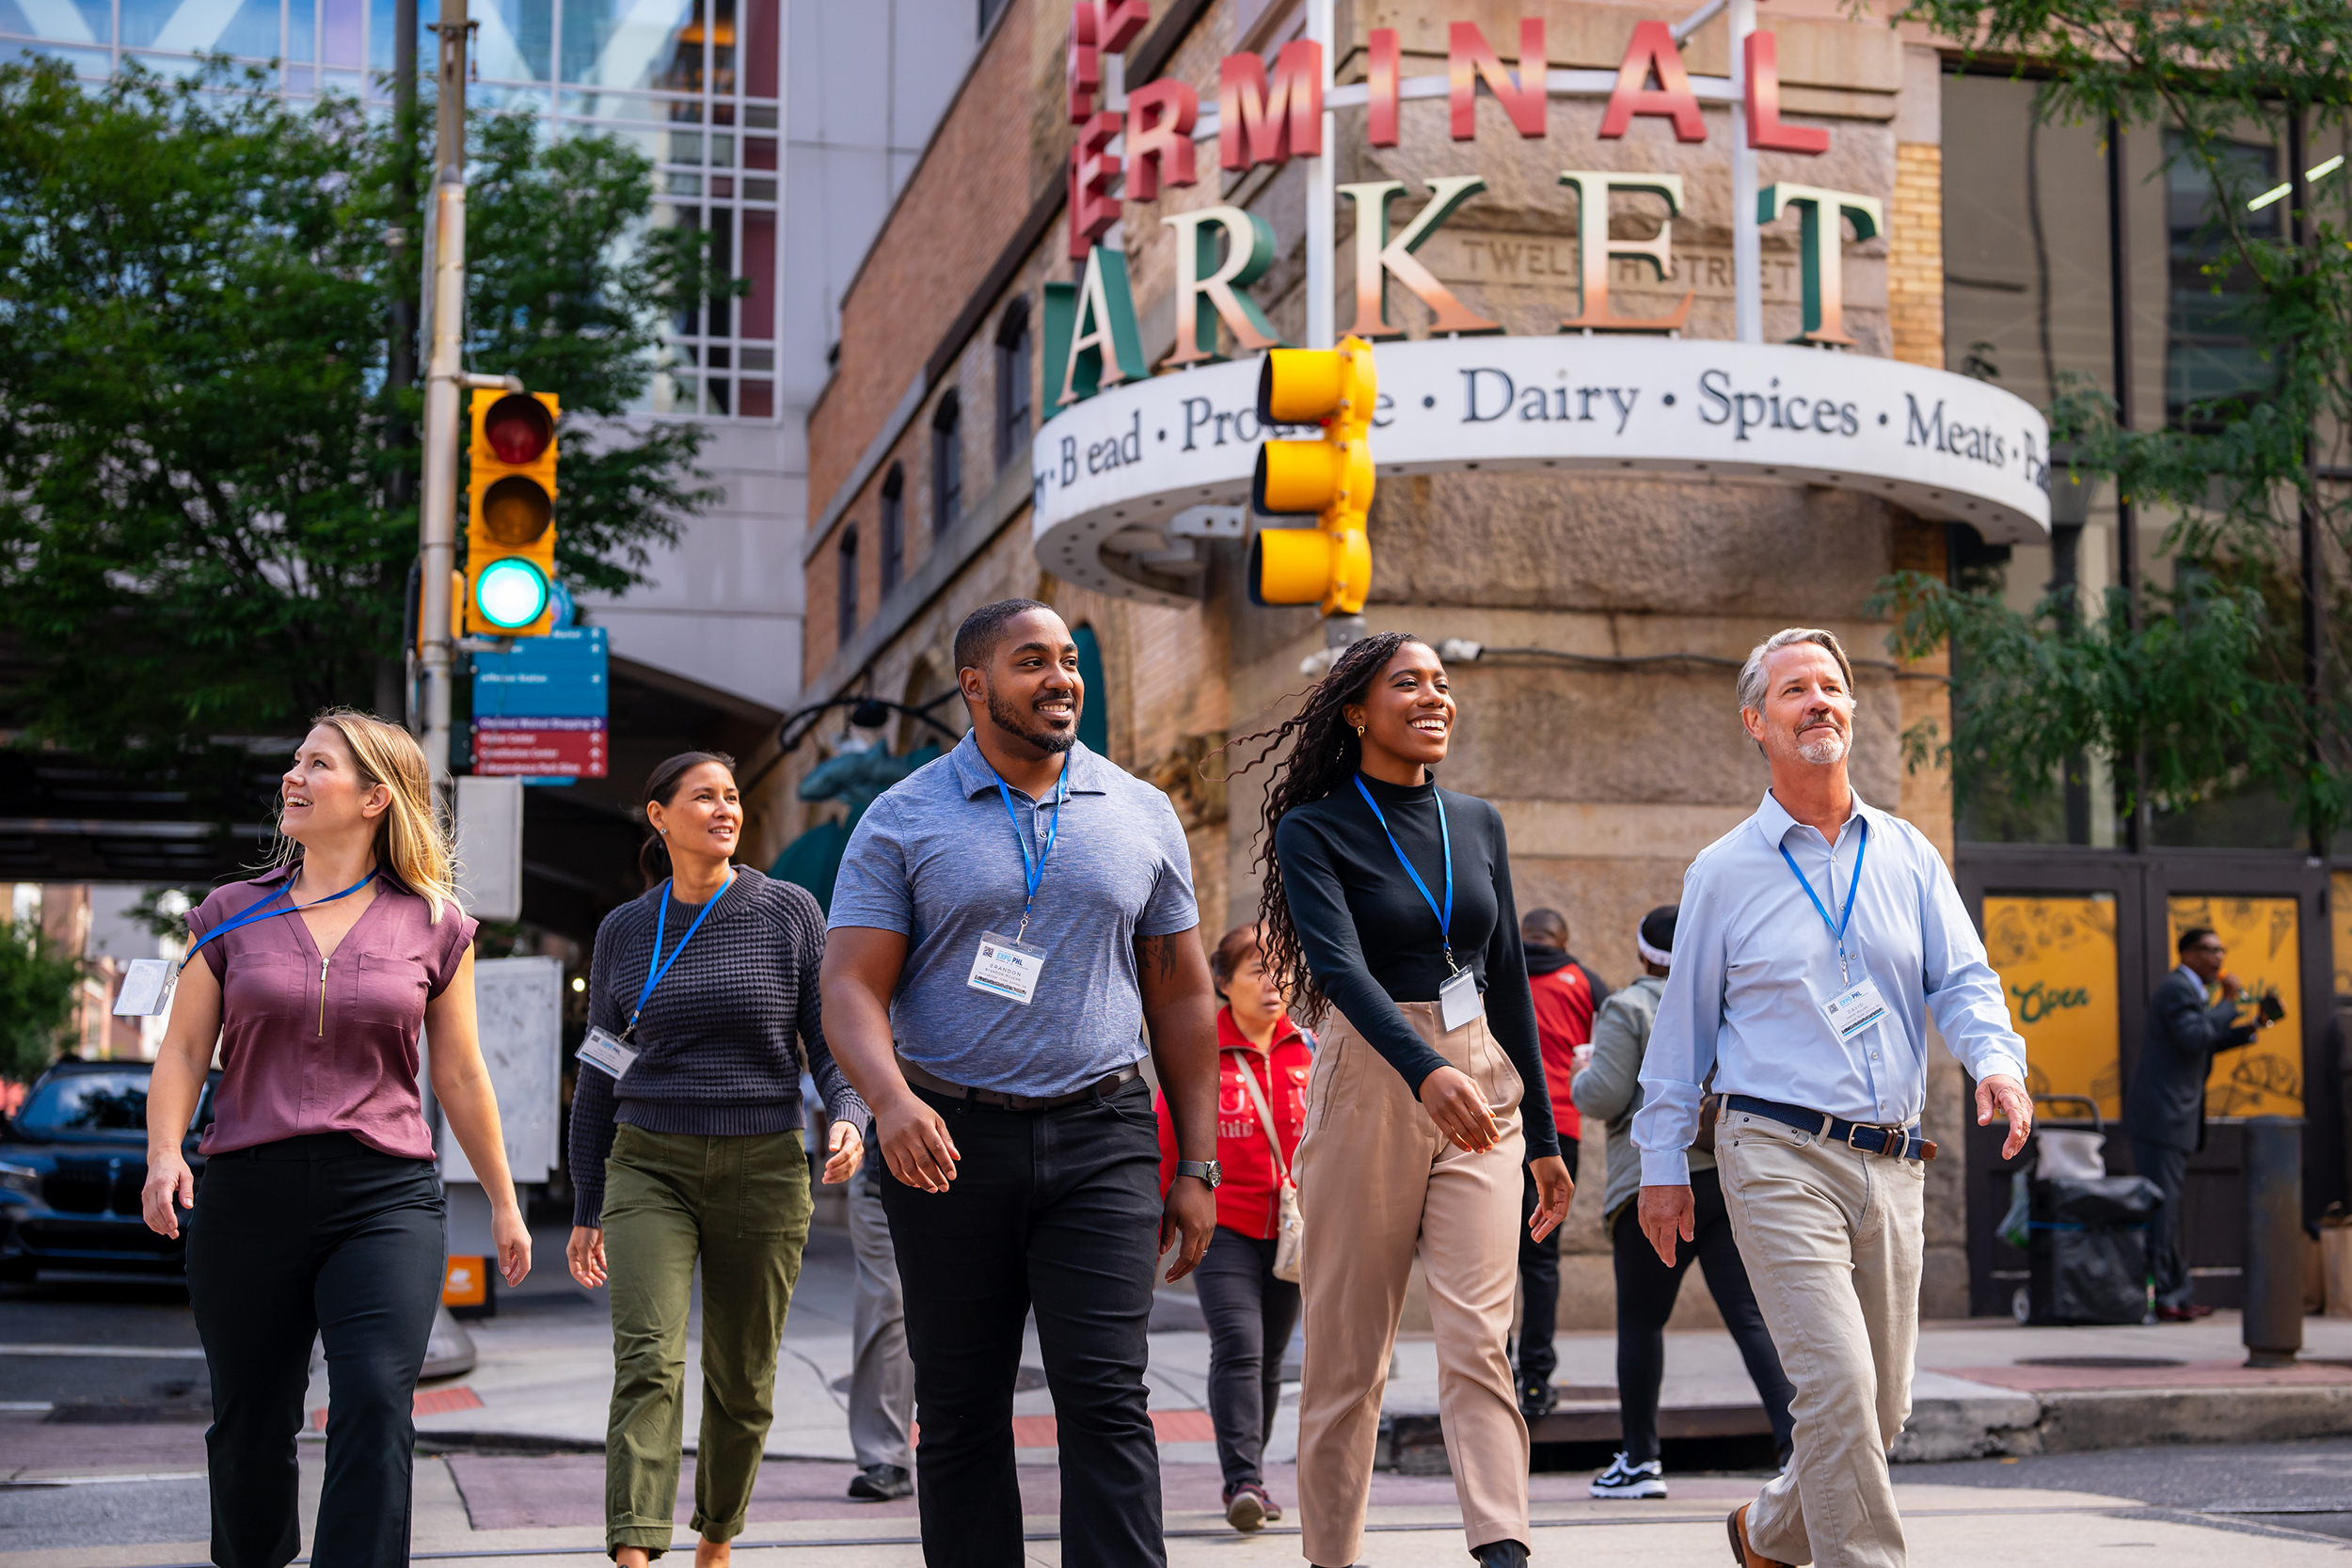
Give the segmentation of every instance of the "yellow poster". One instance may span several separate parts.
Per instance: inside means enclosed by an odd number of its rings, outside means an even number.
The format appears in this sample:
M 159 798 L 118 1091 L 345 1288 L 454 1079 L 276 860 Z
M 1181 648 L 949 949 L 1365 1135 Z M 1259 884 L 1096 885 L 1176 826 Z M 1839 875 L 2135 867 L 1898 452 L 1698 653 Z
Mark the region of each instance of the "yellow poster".
M 2352 871 L 2336 870 L 2331 873 L 2329 907 L 2332 942 L 2333 992 L 2337 997 L 2352 996 Z
M 2013 1026 L 2027 1044 L 2029 1091 L 2038 1095 L 2078 1095 L 2092 1098 L 2109 1121 L 2121 1117 L 2116 906 L 2112 895 L 1985 895 L 1983 910 L 1989 960 L 2000 978 Z M 2043 1106 L 2045 1114 L 2061 1117 L 2081 1117 L 2080 1106 Z
M 2213 927 L 2226 948 L 2224 972 L 2238 976 L 2248 994 L 2239 1022 L 2254 1020 L 2253 998 L 2274 990 L 2285 1010 L 2281 1019 L 2243 1048 L 2218 1052 L 2207 1084 L 2206 1113 L 2210 1117 L 2302 1116 L 2299 911 L 2296 898 L 2187 895 L 2169 897 L 2168 952 L 2176 953 L 2180 933 L 2192 927 Z

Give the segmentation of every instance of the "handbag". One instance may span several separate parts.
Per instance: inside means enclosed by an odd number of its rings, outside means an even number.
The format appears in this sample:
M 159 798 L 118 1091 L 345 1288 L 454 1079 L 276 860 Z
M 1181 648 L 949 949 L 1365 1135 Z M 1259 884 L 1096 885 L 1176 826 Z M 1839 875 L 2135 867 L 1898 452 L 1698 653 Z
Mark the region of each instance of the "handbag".
M 1296 1186 L 1282 1153 L 1269 1102 L 1246 1056 L 1239 1063 L 1241 1078 L 1253 1102 L 1273 1153 L 1278 1198 L 1277 1251 L 1271 1273 L 1277 1280 L 1298 1283 L 1303 1238 L 1303 1217 L 1298 1201 Z

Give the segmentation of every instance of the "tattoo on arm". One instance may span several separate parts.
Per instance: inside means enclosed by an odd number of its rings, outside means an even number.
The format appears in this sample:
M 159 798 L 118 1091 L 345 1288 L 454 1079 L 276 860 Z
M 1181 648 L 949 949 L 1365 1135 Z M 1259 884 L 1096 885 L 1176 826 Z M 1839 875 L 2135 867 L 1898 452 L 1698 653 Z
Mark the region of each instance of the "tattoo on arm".
M 1179 956 L 1171 937 L 1138 937 L 1136 942 L 1139 971 L 1156 970 L 1155 979 L 1162 984 L 1172 982 L 1176 978 Z

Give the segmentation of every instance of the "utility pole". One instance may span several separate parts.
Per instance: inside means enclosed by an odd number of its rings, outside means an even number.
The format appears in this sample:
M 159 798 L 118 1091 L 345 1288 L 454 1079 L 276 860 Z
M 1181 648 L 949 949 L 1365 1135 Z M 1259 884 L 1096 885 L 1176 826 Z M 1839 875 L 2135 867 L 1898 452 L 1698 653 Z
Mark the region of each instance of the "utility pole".
M 424 285 L 428 338 L 421 517 L 420 611 L 421 742 L 436 788 L 446 788 L 449 777 L 453 657 L 452 578 L 454 571 L 457 442 L 465 296 L 465 188 L 463 183 L 466 71 L 468 49 L 467 0 L 441 0 L 437 34 L 437 94 L 431 254 Z

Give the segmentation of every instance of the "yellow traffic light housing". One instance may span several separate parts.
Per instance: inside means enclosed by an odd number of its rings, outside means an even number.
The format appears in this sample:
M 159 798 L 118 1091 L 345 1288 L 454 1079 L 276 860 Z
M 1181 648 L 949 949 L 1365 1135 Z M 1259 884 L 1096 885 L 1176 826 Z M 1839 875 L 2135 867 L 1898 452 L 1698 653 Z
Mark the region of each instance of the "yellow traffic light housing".
M 1319 441 L 1267 440 L 1261 444 L 1253 478 L 1253 506 L 1261 515 L 1316 515 L 1316 528 L 1259 529 L 1253 539 L 1249 578 L 1252 601 L 1263 605 L 1318 604 L 1324 615 L 1358 615 L 1365 603 L 1371 580 L 1371 553 L 1365 526 L 1375 485 L 1368 436 L 1378 397 L 1371 344 L 1351 335 L 1333 350 L 1270 349 L 1261 373 L 1257 415 L 1263 425 L 1322 423 L 1326 434 Z
M 505 637 L 546 636 L 554 626 L 554 565 L 558 398 L 553 394 L 492 390 L 471 393 L 472 441 L 469 451 L 468 547 L 462 621 L 468 633 Z

